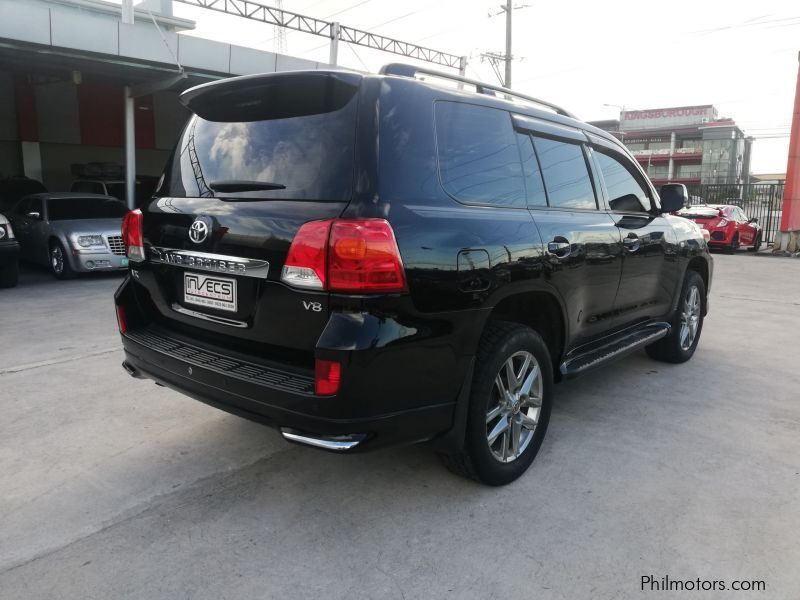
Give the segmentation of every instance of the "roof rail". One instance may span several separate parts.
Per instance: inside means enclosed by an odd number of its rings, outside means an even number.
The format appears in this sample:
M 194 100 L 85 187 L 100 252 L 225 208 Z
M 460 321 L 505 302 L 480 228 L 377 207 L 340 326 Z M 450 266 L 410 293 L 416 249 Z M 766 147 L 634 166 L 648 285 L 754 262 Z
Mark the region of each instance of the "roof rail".
M 382 67 L 379 73 L 385 75 L 393 75 L 414 78 L 419 73 L 468 84 L 475 86 L 477 93 L 493 95 L 497 92 L 501 94 L 518 98 L 549 108 L 560 115 L 576 119 L 576 116 L 565 109 L 552 103 L 519 93 L 504 87 L 490 84 L 457 75 L 450 74 L 422 67 L 401 63 L 389 63 Z

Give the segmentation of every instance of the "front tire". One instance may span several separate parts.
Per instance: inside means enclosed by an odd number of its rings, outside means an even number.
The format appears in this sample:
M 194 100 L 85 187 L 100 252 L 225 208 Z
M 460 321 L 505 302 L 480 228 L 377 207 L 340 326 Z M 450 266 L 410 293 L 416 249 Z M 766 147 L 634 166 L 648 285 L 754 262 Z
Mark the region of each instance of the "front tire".
M 685 276 L 678 305 L 671 321 L 671 330 L 667 336 L 646 347 L 646 351 L 651 358 L 664 362 L 675 363 L 682 363 L 688 361 L 693 355 L 699 342 L 702 330 L 706 305 L 706 291 L 705 284 L 701 276 L 695 271 L 689 270 Z
M 753 245 L 749 250 L 753 252 L 758 252 L 762 244 L 762 235 L 760 231 L 756 236 Z
M 549 421 L 552 402 L 553 374 L 550 353 L 541 336 L 533 329 L 513 323 L 494 321 L 488 324 L 480 342 L 471 390 L 464 444 L 458 452 L 442 455 L 445 467 L 458 474 L 494 486 L 505 485 L 515 480 L 527 470 L 538 452 L 544 438 Z
M 726 249 L 728 254 L 734 254 L 738 250 L 739 246 L 739 237 L 738 232 L 732 237 L 730 245 Z
M 69 279 L 73 277 L 74 273 L 69 263 L 66 252 L 63 246 L 59 241 L 54 240 L 50 243 L 49 252 L 49 264 L 51 272 L 57 279 Z
M 19 266 L 17 260 L 0 269 L 0 288 L 12 288 L 18 286 Z

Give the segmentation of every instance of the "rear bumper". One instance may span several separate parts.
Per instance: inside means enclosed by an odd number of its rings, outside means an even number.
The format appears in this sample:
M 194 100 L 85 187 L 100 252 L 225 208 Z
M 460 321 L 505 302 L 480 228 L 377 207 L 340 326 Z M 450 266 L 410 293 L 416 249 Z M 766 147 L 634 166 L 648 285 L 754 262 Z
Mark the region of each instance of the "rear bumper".
M 388 445 L 428 440 L 452 427 L 455 406 L 453 402 L 366 416 L 348 416 L 350 402 L 344 396 L 314 396 L 312 374 L 286 370 L 263 364 L 249 363 L 184 344 L 173 348 L 162 340 L 171 338 L 162 335 L 154 337 L 153 332 L 159 333 L 158 329 L 147 328 L 147 336 L 140 331 L 132 331 L 122 336 L 125 355 L 124 368 L 134 377 L 147 378 L 222 410 L 281 430 L 289 440 L 341 452 L 354 452 Z M 335 444 L 313 443 L 313 440 L 355 440 L 353 444 Z M 382 390 L 375 389 L 376 397 Z
M 732 233 L 725 229 L 711 229 L 713 230 L 708 230 L 710 235 L 710 239 L 708 243 L 710 247 L 728 246 L 731 242 L 732 238 Z

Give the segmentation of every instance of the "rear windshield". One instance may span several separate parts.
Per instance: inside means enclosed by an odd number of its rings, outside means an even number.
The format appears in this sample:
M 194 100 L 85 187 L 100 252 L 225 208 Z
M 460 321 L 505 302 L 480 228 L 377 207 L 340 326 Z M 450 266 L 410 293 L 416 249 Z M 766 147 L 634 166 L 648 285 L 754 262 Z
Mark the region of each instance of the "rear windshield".
M 48 217 L 50 221 L 65 220 L 111 218 L 122 218 L 127 211 L 125 204 L 119 201 L 105 198 L 66 198 L 62 199 L 51 199 L 47 201 Z
M 196 115 L 190 120 L 167 167 L 164 183 L 155 195 L 173 197 L 212 197 L 289 200 L 345 201 L 350 199 L 353 177 L 357 95 L 352 95 L 342 107 L 330 112 L 248 121 L 210 121 Z M 231 182 L 255 183 L 254 189 L 229 189 Z

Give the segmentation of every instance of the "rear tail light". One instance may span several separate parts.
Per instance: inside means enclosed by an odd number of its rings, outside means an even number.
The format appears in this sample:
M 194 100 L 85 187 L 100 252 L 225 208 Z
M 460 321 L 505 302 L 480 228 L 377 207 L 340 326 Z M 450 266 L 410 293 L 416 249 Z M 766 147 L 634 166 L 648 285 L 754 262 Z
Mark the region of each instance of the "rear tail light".
M 122 235 L 127 257 L 131 260 L 139 262 L 145 260 L 145 255 L 143 243 L 143 214 L 138 208 L 127 213 L 123 219 L 122 226 Z
M 405 276 L 398 247 L 390 224 L 382 219 L 335 219 L 305 223 L 298 231 L 291 246 L 281 277 L 282 282 L 295 287 L 346 293 L 378 293 L 401 292 L 406 290 Z
M 335 395 L 339 390 L 341 375 L 341 366 L 339 362 L 320 359 L 316 359 L 315 366 L 315 391 L 316 395 Z
M 127 331 L 127 325 L 124 311 L 121 306 L 117 305 L 116 308 L 116 312 L 119 331 L 121 334 L 125 334 Z
M 338 220 L 333 223 L 329 244 L 329 288 L 333 291 L 358 293 L 371 292 L 398 292 L 406 289 L 404 271 L 396 241 L 391 227 L 387 221 L 380 219 L 373 220 Z
M 319 290 L 325 289 L 326 277 L 326 262 L 327 247 L 330 230 L 331 220 L 309 222 L 302 225 L 295 236 L 282 271 L 281 280 L 289 285 L 300 288 Z

